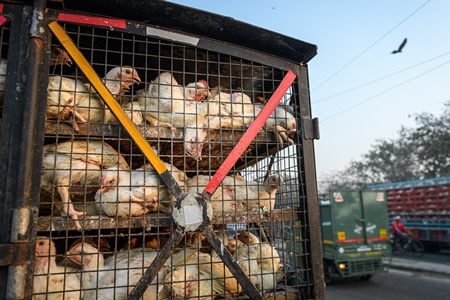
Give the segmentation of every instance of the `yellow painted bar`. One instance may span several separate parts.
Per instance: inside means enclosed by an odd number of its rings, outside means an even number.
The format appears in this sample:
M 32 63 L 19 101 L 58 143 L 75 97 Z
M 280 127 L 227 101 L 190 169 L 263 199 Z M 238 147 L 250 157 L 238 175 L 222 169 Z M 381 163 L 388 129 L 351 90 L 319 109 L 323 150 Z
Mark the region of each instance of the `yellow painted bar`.
M 157 172 L 160 174 L 168 170 L 163 163 L 139 132 L 131 121 L 126 115 L 116 100 L 111 94 L 102 81 L 95 72 L 83 55 L 77 48 L 70 38 L 65 32 L 63 28 L 55 21 L 48 25 L 49 27 L 76 64 L 85 75 L 89 81 L 114 114 L 118 120 L 141 150 L 145 156 L 151 163 Z

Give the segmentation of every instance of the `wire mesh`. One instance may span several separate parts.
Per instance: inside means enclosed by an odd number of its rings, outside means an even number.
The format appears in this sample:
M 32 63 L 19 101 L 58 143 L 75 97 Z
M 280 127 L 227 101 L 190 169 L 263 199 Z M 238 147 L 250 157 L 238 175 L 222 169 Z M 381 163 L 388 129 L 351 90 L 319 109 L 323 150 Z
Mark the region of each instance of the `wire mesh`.
M 176 199 L 127 133 L 65 51 L 52 51 L 49 81 L 43 162 L 33 294 L 35 299 L 61 299 L 71 296 L 78 299 L 125 299 L 178 226 L 170 216 Z M 233 55 L 153 37 L 89 26 L 65 23 L 63 27 L 138 129 L 158 155 L 185 193 L 201 192 L 278 86 L 287 72 L 276 66 L 241 58 L 238 52 Z M 306 204 L 306 185 L 298 116 L 302 103 L 296 81 L 283 98 L 277 108 L 213 195 L 211 201 L 213 210 L 212 227 L 240 267 L 264 297 L 291 299 L 314 299 L 311 255 Z M 201 233 L 186 232 L 185 236 L 162 267 L 144 294 L 144 299 L 209 299 L 246 297 L 243 288 Z M 185 222 L 196 222 L 196 210 L 185 210 Z M 54 37 L 51 43 L 52 49 L 63 49 Z

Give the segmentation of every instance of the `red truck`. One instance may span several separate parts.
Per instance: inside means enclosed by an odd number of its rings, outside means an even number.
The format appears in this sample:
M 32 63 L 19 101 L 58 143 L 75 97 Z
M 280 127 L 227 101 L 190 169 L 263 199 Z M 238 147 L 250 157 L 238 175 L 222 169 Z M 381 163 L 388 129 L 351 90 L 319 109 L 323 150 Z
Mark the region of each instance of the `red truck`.
M 423 242 L 427 250 L 432 251 L 437 251 L 443 248 L 450 248 L 450 177 L 442 177 L 438 178 L 388 183 L 368 186 L 371 189 L 384 189 L 386 192 L 389 216 L 391 221 L 395 215 L 400 215 L 405 226 L 411 233 L 413 238 Z

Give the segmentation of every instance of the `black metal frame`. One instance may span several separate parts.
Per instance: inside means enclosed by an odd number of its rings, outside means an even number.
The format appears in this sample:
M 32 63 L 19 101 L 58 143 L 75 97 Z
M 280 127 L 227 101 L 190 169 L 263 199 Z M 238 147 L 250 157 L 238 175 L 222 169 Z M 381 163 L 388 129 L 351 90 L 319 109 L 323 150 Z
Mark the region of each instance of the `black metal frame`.
M 0 293 L 5 299 L 18 298 L 31 298 L 32 290 L 26 288 L 33 285 L 33 269 L 38 209 L 42 158 L 43 134 L 46 100 L 46 80 L 40 80 L 39 74 L 44 66 L 40 63 L 43 57 L 42 36 L 37 36 L 32 30 L 30 35 L 30 30 L 34 11 L 44 12 L 45 2 L 37 1 L 36 7 L 22 6 L 5 6 L 4 13 L 11 21 L 11 30 L 8 55 L 8 71 L 6 79 L 1 132 L 1 162 L 5 169 L 0 176 L 0 198 L 3 202 L 0 223 L 2 233 L 0 239 L 2 250 L 12 255 L 11 261 L 2 264 L 0 271 L 0 278 L 6 283 L 0 289 Z M 43 26 L 43 23 L 37 22 L 36 26 Z M 43 65 L 48 64 L 48 58 Z

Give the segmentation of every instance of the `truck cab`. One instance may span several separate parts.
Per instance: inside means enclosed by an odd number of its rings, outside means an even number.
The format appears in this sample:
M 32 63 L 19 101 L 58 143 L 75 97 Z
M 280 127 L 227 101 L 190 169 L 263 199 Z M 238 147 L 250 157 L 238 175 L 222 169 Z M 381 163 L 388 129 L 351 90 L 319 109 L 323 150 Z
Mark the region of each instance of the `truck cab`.
M 364 280 L 368 280 L 374 275 L 388 270 L 392 257 L 386 196 L 383 190 L 336 190 L 320 196 L 319 200 L 325 280 L 329 283 L 331 279 L 331 274 L 337 274 L 343 278 L 358 277 Z

